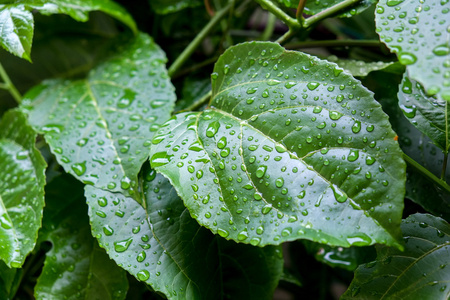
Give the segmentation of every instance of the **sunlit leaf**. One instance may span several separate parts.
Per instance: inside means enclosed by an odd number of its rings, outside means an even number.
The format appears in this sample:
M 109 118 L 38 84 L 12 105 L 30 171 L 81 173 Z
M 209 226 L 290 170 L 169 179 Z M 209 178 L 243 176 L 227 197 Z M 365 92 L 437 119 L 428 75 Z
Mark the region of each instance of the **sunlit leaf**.
M 217 62 L 212 77 L 213 94 L 209 109 L 203 112 L 178 114 L 165 124 L 154 138 L 151 150 L 151 163 L 154 168 L 170 179 L 193 216 L 199 223 L 226 238 L 255 245 L 278 244 L 284 241 L 304 238 L 323 243 L 343 246 L 382 243 L 399 246 L 401 212 L 403 207 L 405 168 L 401 153 L 387 118 L 369 91 L 336 65 L 298 52 L 286 51 L 275 43 L 247 43 L 229 48 Z
M 35 299 L 113 299 L 117 300 L 125 298 L 128 286 L 125 272 L 115 264 L 99 246 L 96 239 L 92 237 L 83 192 L 83 185 L 79 183 L 69 176 L 65 175 L 56 178 L 46 188 L 46 207 L 44 215 L 43 227 L 40 233 L 40 242 L 47 241 L 52 244 L 51 250 L 47 252 L 44 267 L 35 288 Z
M 31 13 L 25 9 L 23 4 L 19 5 L 0 5 L 0 23 L 2 27 L 0 34 L 0 43 L 3 48 L 13 54 L 30 61 L 30 56 L 34 25 L 33 21 L 33 17 Z
M 396 249 L 383 246 L 378 247 L 377 251 L 378 255 L 376 260 L 361 266 L 356 271 L 354 280 L 347 291 L 341 299 L 424 299 L 447 300 L 450 295 L 450 275 L 449 269 L 450 241 L 450 225 L 442 219 L 429 215 L 416 214 L 409 217 L 401 223 L 405 241 L 405 248 L 404 253 Z
M 165 67 L 166 58 L 161 49 L 146 34 L 141 34 L 133 41 L 124 41 L 125 45 L 117 50 L 117 54 L 111 57 L 91 71 L 85 80 L 56 80 L 46 81 L 26 94 L 21 106 L 29 115 L 30 122 L 39 132 L 43 133 L 59 163 L 70 173 L 85 183 L 115 191 L 133 194 L 136 186 L 137 175 L 143 162 L 147 159 L 152 137 L 159 125 L 169 118 L 175 99 L 174 89 L 168 77 Z
M 319 13 L 334 5 L 339 4 L 345 0 L 331 0 L 325 1 L 311 0 L 307 0 L 305 5 L 304 12 L 309 15 L 314 15 Z M 342 17 L 351 17 L 362 12 L 366 9 L 378 1 L 374 0 L 363 0 L 358 2 L 354 5 L 343 11 L 339 16 Z M 299 0 L 276 0 L 281 4 L 289 8 L 297 8 L 299 4 Z
M 100 245 L 106 249 L 112 259 L 138 279 L 147 283 L 154 289 L 163 293 L 170 299 L 270 299 L 281 275 L 283 262 L 281 255 L 281 248 L 273 246 L 263 248 L 237 244 L 231 241 L 227 241 L 203 228 L 193 219 L 167 179 L 145 167 L 141 184 L 145 200 L 142 205 L 133 200 L 122 195 L 86 186 L 86 195 L 88 202 L 93 234 L 99 239 Z
M 438 99 L 450 101 L 450 87 L 448 75 L 448 69 L 450 65 L 450 45 L 449 41 L 450 11 L 450 1 L 391 0 L 381 0 L 377 6 L 376 13 L 376 19 L 377 31 L 381 39 L 392 51 L 396 53 L 400 62 L 406 65 L 410 78 L 419 82 L 423 85 L 428 95 L 437 95 Z
M 0 258 L 10 267 L 20 267 L 28 254 L 35 246 L 38 230 L 41 226 L 42 212 L 44 201 L 45 170 L 46 164 L 40 153 L 34 146 L 36 135 L 32 128 L 28 125 L 26 118 L 23 114 L 17 111 L 10 111 L 1 117 L 0 127 L 0 252 Z

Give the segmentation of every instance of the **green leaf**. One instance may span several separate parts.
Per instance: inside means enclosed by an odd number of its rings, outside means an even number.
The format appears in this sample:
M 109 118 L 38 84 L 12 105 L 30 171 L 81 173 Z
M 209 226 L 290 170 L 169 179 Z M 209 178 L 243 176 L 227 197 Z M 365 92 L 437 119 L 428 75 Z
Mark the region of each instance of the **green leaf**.
M 22 274 L 22 269 L 12 268 L 8 268 L 6 264 L 2 261 L 0 261 L 0 299 L 13 299 L 17 289 L 19 285 Z
M 416 214 L 409 217 L 401 223 L 405 241 L 405 249 L 403 253 L 397 249 L 381 246 L 377 250 L 378 255 L 376 261 L 360 266 L 356 271 L 354 280 L 347 291 L 341 299 L 426 299 L 447 300 L 450 295 L 450 272 L 448 272 L 449 265 L 450 237 L 450 225 L 441 219 L 430 215 Z
M 0 238 L 1 242 L 0 251 L 0 259 L 4 261 L 8 267 L 20 267 L 29 253 L 35 246 L 38 230 L 41 226 L 42 212 L 44 204 L 44 192 L 46 163 L 39 152 L 34 146 L 36 134 L 28 124 L 24 115 L 17 111 L 8 111 L 2 118 L 0 125 Z
M 381 40 L 395 53 L 402 64 L 406 65 L 410 78 L 419 82 L 423 85 L 428 95 L 437 95 L 438 99 L 450 101 L 450 88 L 447 68 L 450 67 L 450 52 L 449 33 L 450 19 L 448 13 L 450 9 L 450 1 L 429 1 L 425 4 L 415 0 L 381 0 L 378 5 L 376 11 L 376 19 L 377 31 Z
M 380 61 L 376 62 L 367 62 L 356 60 L 340 59 L 336 56 L 327 57 L 327 60 L 335 63 L 342 68 L 350 72 L 354 76 L 358 76 L 362 77 L 367 76 L 370 72 L 384 69 L 394 64 L 393 62 L 384 62 Z
M 190 215 L 168 180 L 146 167 L 141 180 L 145 201 L 142 205 L 130 198 L 86 185 L 86 196 L 88 202 L 93 234 L 116 262 L 138 279 L 147 283 L 154 289 L 163 293 L 170 299 L 272 299 L 272 294 L 282 273 L 281 248 L 272 246 L 263 248 L 236 244 L 213 235 L 207 230 L 201 227 Z
M 191 105 L 202 98 L 206 94 L 211 91 L 211 82 L 209 78 L 200 79 L 196 78 L 189 77 L 184 81 L 181 94 L 181 98 L 176 101 L 175 111 L 180 111 L 186 109 Z
M 319 13 L 325 10 L 330 7 L 345 1 L 346 0 L 333 0 L 323 1 L 311 0 L 307 0 L 305 5 L 304 12 L 309 15 L 314 15 Z M 338 17 L 351 17 L 362 12 L 366 9 L 378 1 L 375 0 L 363 0 L 345 10 Z M 276 0 L 281 4 L 289 8 L 297 8 L 299 4 L 299 0 Z
M 448 116 L 450 108 L 447 101 L 439 100 L 434 97 L 428 97 L 422 87 L 419 83 L 409 78 L 405 72 L 398 95 L 399 105 L 404 114 L 411 123 L 423 133 L 427 135 L 433 142 L 437 146 L 445 153 L 447 153 L 450 146 L 448 141 L 450 136 L 450 124 L 448 124 Z
M 33 32 L 34 26 L 32 13 L 24 9 L 24 4 L 19 5 L 0 5 L 0 24 L 2 24 L 2 29 L 0 33 L 0 45 L 6 50 L 17 56 L 25 59 L 31 61 L 30 55 L 33 36 Z
M 156 13 L 161 14 L 167 14 L 177 12 L 185 8 L 190 7 L 194 7 L 202 5 L 203 1 L 199 0 L 148 0 L 152 8 Z
M 136 186 L 137 175 L 143 162 L 147 159 L 152 136 L 159 126 L 169 118 L 175 99 L 174 89 L 168 77 L 165 67 L 166 58 L 162 50 L 146 34 L 141 34 L 133 41 L 124 41 L 123 47 L 116 49 L 117 53 L 92 70 L 85 80 L 50 80 L 34 88 L 24 96 L 22 107 L 29 115 L 30 122 L 39 132 L 43 133 L 54 154 L 66 171 L 85 183 L 101 188 L 133 194 Z
M 118 299 L 125 299 L 128 286 L 125 271 L 118 267 L 98 245 L 96 239 L 92 237 L 83 192 L 83 186 L 68 175 L 58 177 L 49 184 L 46 189 L 46 207 L 44 215 L 43 227 L 40 233 L 40 242 L 49 241 L 52 245 L 51 251 L 47 252 L 43 269 L 35 288 L 35 299 Z
M 89 17 L 89 12 L 96 11 L 101 11 L 122 22 L 130 28 L 135 33 L 137 33 L 137 27 L 132 17 L 125 9 L 115 2 L 108 0 L 29 0 L 19 2 L 15 1 L 6 1 L 7 4 L 0 5 L 0 22 L 2 25 L 2 29 L 0 33 L 0 43 L 4 49 L 15 55 L 25 59 L 31 62 L 30 56 L 34 25 L 32 11 L 36 10 L 45 15 L 56 14 L 66 14 L 78 21 L 86 22 Z
M 278 244 L 285 241 L 303 238 L 331 245 L 345 246 L 381 243 L 399 246 L 401 214 L 403 206 L 405 167 L 401 153 L 387 118 L 370 92 L 348 74 L 334 64 L 298 52 L 286 51 L 277 44 L 253 42 L 229 48 L 217 62 L 212 76 L 213 95 L 209 109 L 203 112 L 178 114 L 165 124 L 153 140 L 154 145 L 151 149 L 151 163 L 154 168 L 170 179 L 193 216 L 199 223 L 226 238 L 255 245 Z

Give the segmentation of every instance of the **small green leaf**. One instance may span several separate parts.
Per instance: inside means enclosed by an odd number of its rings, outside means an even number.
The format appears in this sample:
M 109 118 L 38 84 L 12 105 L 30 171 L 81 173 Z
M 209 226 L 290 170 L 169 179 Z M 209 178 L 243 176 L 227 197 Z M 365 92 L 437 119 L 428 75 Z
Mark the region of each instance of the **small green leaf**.
M 163 293 L 170 299 L 270 299 L 281 275 L 283 262 L 280 247 L 271 246 L 263 248 L 236 244 L 213 235 L 207 230 L 201 227 L 190 215 L 168 180 L 148 168 L 144 168 L 141 181 L 144 201 L 142 205 L 132 199 L 122 195 L 86 186 L 86 196 L 88 202 L 93 234 L 99 239 L 100 245 L 106 249 L 112 259 L 138 279 L 147 283 L 154 289 Z
M 447 101 L 439 100 L 434 97 L 428 97 L 425 93 L 422 86 L 417 82 L 409 78 L 405 72 L 405 75 L 400 86 L 398 95 L 399 101 L 399 105 L 404 114 L 411 123 L 423 133 L 427 135 L 433 142 L 437 146 L 445 153 L 447 153 L 450 146 L 449 142 L 450 134 L 450 125 L 448 120 L 450 108 Z
M 450 9 L 450 1 L 389 0 L 381 0 L 378 5 L 376 11 L 376 19 L 377 31 L 381 39 L 398 57 L 399 61 L 407 67 L 410 78 L 419 82 L 423 85 L 428 95 L 437 95 L 438 99 L 450 101 L 450 88 L 447 69 L 450 65 L 450 48 L 449 37 L 450 19 L 448 13 Z
M 154 138 L 151 150 L 151 163 L 154 168 L 170 179 L 193 216 L 199 223 L 226 238 L 255 245 L 277 244 L 286 241 L 304 238 L 336 246 L 367 245 L 382 243 L 399 246 L 401 213 L 403 206 L 405 167 L 400 150 L 387 118 L 369 91 L 347 73 L 334 64 L 298 52 L 288 51 L 273 43 L 245 43 L 228 49 L 217 62 L 212 77 L 213 95 L 209 109 L 203 112 L 178 114 L 165 124 Z
M 309 15 L 314 15 L 319 13 L 325 10 L 330 7 L 340 3 L 345 0 L 333 0 L 323 1 L 311 0 L 307 0 L 305 8 L 304 7 L 304 12 Z M 363 0 L 356 3 L 356 4 L 345 10 L 338 17 L 351 17 L 362 12 L 366 9 L 378 1 L 374 0 Z M 281 4 L 289 8 L 297 8 L 299 4 L 299 0 L 276 0 Z
M 114 263 L 98 245 L 97 241 L 92 237 L 83 192 L 83 186 L 68 175 L 55 178 L 46 188 L 46 207 L 44 215 L 43 227 L 40 233 L 40 242 L 49 241 L 52 245 L 51 251 L 47 252 L 44 267 L 35 288 L 35 299 L 113 299 L 117 300 L 125 299 L 128 287 L 126 273 Z
M 123 47 L 118 50 L 116 54 L 92 70 L 86 80 L 50 80 L 34 88 L 26 94 L 21 106 L 29 115 L 30 122 L 39 132 L 43 133 L 58 161 L 67 171 L 85 183 L 112 190 L 132 194 L 136 186 L 137 175 L 143 162 L 147 159 L 152 136 L 159 126 L 169 118 L 175 99 L 174 89 L 168 77 L 165 67 L 166 58 L 162 50 L 146 34 L 141 34 L 133 41 L 125 41 Z
M 188 7 L 193 7 L 202 5 L 203 1 L 199 0 L 148 0 L 152 8 L 156 13 L 161 14 L 165 14 L 174 13 Z
M 450 295 L 449 253 L 450 249 L 450 225 L 441 219 L 430 215 L 416 214 L 409 217 L 402 222 L 402 229 L 405 241 L 405 248 L 404 253 L 396 249 L 383 246 L 378 247 L 377 251 L 378 255 L 376 260 L 361 266 L 357 269 L 353 282 L 341 299 L 424 299 L 447 300 Z
M 362 77 L 367 76 L 370 72 L 384 69 L 394 64 L 393 62 L 384 62 L 380 61 L 376 62 L 367 62 L 355 60 L 340 59 L 336 56 L 327 57 L 327 61 L 334 62 L 342 68 L 349 71 L 353 76 L 358 76 Z
M 31 61 L 30 56 L 34 25 L 32 13 L 26 10 L 25 9 L 23 4 L 19 5 L 0 5 L 0 22 L 2 29 L 0 32 L 0 45 L 6 50 L 17 56 L 25 59 Z
M 28 124 L 24 115 L 17 111 L 8 111 L 2 118 L 0 125 L 0 238 L 2 242 L 0 248 L 0 258 L 10 267 L 20 267 L 29 253 L 35 246 L 38 230 L 41 226 L 42 212 L 44 204 L 44 192 L 46 163 L 39 152 L 34 146 L 36 134 Z

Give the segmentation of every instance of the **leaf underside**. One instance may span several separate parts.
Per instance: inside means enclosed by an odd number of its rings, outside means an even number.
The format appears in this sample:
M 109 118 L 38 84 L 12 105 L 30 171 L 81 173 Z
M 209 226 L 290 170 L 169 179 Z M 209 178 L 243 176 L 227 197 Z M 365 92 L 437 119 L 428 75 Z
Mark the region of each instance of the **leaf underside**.
M 432 215 L 416 214 L 409 217 L 401 223 L 405 241 L 405 248 L 404 253 L 395 249 L 382 246 L 377 248 L 378 255 L 377 260 L 359 267 L 356 272 L 354 280 L 347 291 L 341 299 L 426 299 L 447 300 L 450 295 L 450 282 L 449 262 L 448 258 L 450 254 L 450 225 L 443 220 Z
M 175 101 L 174 89 L 168 77 L 165 67 L 166 56 L 148 35 L 142 34 L 132 41 L 124 41 L 124 45 L 116 49 L 118 53 L 92 70 L 85 80 L 50 80 L 34 88 L 26 94 L 22 103 L 23 110 L 28 113 L 30 122 L 39 132 L 43 133 L 58 161 L 68 173 L 72 174 L 84 183 L 132 195 L 136 186 L 137 175 L 142 164 L 147 158 L 152 136 L 159 126 L 168 119 Z
M 376 11 L 376 19 L 377 31 L 381 40 L 397 55 L 400 62 L 406 66 L 410 78 L 422 84 L 428 95 L 437 95 L 438 99 L 450 101 L 450 83 L 449 79 L 450 55 L 449 29 L 450 23 L 450 1 L 394 0 L 383 0 L 378 3 Z
M 148 168 L 144 168 L 141 183 L 145 200 L 142 205 L 132 199 L 119 194 L 86 186 L 85 193 L 88 202 L 93 234 L 114 260 L 138 279 L 147 283 L 154 289 L 163 293 L 170 299 L 270 299 L 281 275 L 283 262 L 281 255 L 281 248 L 273 246 L 262 248 L 236 244 L 213 235 L 207 230 L 203 228 L 193 219 L 167 179 Z
M 348 74 L 334 64 L 301 53 L 286 51 L 277 44 L 256 42 L 238 45 L 227 50 L 216 64 L 212 78 L 213 94 L 209 109 L 199 113 L 184 113 L 176 115 L 164 125 L 154 138 L 151 150 L 151 165 L 172 182 L 193 217 L 202 225 L 228 239 L 260 246 L 303 238 L 324 243 L 343 246 L 382 243 L 398 246 L 405 176 L 401 153 L 387 118 L 370 92 Z

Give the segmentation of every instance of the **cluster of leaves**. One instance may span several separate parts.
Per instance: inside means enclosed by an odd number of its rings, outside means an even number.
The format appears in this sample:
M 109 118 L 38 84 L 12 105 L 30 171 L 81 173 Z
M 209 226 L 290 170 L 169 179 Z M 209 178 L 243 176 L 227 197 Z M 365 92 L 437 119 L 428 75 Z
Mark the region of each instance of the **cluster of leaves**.
M 448 259 L 450 247 L 450 186 L 446 184 L 450 129 L 447 104 L 450 99 L 450 2 L 425 0 L 263 0 L 247 1 L 153 0 L 119 4 L 110 0 L 25 0 L 0 3 L 1 80 L 0 167 L 0 298 L 84 299 L 271 299 L 277 287 L 298 296 L 331 297 L 333 280 L 347 288 L 341 299 L 448 299 L 450 292 Z M 312 256 L 330 273 L 318 279 L 302 268 L 309 263 Z M 257 18 L 265 15 L 262 29 Z

